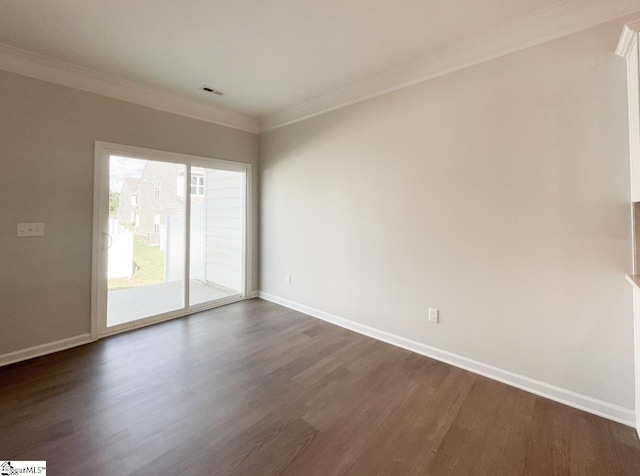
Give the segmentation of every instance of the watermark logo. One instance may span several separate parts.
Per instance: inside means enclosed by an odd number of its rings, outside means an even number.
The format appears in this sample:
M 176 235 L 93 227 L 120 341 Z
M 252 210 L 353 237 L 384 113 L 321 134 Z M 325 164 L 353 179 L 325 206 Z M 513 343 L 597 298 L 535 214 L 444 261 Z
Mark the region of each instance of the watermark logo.
M 4 461 L 0 460 L 0 476 L 29 475 L 35 474 L 37 475 L 46 476 L 46 461 Z

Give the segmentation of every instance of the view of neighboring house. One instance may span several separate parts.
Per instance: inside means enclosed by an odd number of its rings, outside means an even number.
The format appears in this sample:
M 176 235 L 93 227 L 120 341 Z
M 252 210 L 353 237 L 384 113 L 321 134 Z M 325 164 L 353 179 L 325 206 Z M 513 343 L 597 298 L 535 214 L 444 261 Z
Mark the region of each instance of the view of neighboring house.
M 160 244 L 160 235 L 161 229 L 167 222 L 167 217 L 184 212 L 185 200 L 185 169 L 184 165 L 154 161 L 147 161 L 140 179 L 132 178 L 126 178 L 123 183 L 118 211 L 118 219 L 123 225 L 134 224 L 136 232 L 147 237 L 149 244 Z M 193 168 L 192 172 L 190 190 L 192 197 L 204 197 L 204 170 Z M 198 203 L 197 199 L 192 201 L 192 205 Z
M 139 221 L 138 232 L 148 237 L 148 244 L 159 244 L 161 227 L 166 224 L 167 216 L 182 212 L 184 208 L 184 187 L 180 184 L 184 183 L 185 168 L 183 165 L 152 161 L 147 161 L 140 180 L 139 203 Z
M 138 226 L 138 198 L 139 184 L 140 180 L 136 178 L 124 178 L 119 197 L 119 204 L 117 214 L 118 221 L 123 225 L 129 225 Z

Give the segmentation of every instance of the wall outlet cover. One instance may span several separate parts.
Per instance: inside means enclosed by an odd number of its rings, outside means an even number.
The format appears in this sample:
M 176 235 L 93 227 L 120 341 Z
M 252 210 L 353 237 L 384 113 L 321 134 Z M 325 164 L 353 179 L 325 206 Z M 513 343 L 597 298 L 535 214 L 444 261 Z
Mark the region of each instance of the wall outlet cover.
M 438 309 L 430 308 L 429 309 L 428 319 L 430 321 L 428 322 L 439 323 L 439 313 Z

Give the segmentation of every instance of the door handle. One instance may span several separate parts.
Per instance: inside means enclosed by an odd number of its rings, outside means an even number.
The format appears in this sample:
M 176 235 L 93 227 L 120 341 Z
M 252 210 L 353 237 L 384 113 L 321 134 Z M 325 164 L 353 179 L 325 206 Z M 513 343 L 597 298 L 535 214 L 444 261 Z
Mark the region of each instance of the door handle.
M 107 238 L 108 236 L 108 244 L 105 249 L 107 249 L 107 250 L 112 246 L 113 240 L 112 236 L 108 233 L 104 232 L 104 236 L 105 234 Z

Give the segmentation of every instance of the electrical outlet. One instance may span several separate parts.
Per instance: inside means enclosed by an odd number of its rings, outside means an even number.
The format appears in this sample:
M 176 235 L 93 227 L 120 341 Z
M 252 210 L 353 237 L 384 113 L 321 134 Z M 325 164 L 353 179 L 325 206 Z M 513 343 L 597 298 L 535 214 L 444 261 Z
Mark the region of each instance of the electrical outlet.
M 289 285 L 291 285 L 292 279 L 291 280 L 291 276 L 290 274 L 286 274 L 285 277 L 285 283 Z
M 429 308 L 428 321 L 434 323 L 439 323 L 439 309 Z
M 17 228 L 17 237 L 44 236 L 44 223 L 18 223 Z

